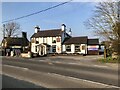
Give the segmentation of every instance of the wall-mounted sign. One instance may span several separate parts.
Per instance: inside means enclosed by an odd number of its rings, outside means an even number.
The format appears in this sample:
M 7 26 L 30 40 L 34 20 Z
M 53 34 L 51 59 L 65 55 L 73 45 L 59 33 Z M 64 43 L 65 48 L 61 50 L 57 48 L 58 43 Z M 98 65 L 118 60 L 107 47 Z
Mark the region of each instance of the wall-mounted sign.
M 60 38 L 57 38 L 57 42 L 60 42 Z
M 21 46 L 12 46 L 12 48 L 21 48 Z
M 99 46 L 97 45 L 93 46 L 88 46 L 88 50 L 98 50 Z
M 98 50 L 98 48 L 88 48 L 88 50 Z

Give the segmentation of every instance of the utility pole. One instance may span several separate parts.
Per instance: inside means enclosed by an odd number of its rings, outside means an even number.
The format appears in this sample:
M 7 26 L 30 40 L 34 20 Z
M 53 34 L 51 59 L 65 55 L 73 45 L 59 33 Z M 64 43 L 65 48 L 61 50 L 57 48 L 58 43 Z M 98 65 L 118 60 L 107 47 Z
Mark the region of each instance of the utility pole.
M 3 24 L 3 40 L 5 36 L 5 24 Z
M 120 63 L 120 1 L 118 1 L 118 25 L 117 30 L 118 28 L 117 32 L 118 30 L 118 60 L 119 58 L 118 63 Z
M 107 54 L 106 50 L 107 52 L 106 48 L 106 44 L 104 44 L 104 58 L 107 63 L 106 58 L 107 58 Z
M 2 50 L 2 55 L 5 55 L 5 49 L 4 47 L 5 45 L 3 41 Z M 4 41 L 5 33 L 5 24 L 3 24 L 3 39 Z

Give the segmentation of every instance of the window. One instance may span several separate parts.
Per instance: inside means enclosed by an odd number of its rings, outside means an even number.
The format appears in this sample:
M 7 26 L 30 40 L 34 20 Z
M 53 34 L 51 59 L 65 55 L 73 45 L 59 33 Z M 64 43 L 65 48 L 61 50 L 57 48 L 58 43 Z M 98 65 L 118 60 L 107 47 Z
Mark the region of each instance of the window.
M 36 38 L 32 38 L 31 41 L 31 43 L 36 43 Z
M 37 42 L 36 40 L 36 44 L 39 44 L 38 40 Z
M 39 39 L 38 38 L 34 38 L 34 42 L 35 44 L 39 44 Z
M 33 42 L 35 41 L 33 37 L 31 40 L 31 43 L 35 43 Z
M 47 39 L 43 37 L 43 43 L 45 43 L 45 39 Z
M 35 52 L 37 52 L 37 46 L 35 46 Z
M 56 45 L 53 45 L 52 48 L 52 52 L 56 52 Z
M 80 45 L 75 45 L 75 52 L 80 52 Z
M 71 50 L 71 45 L 66 45 L 66 51 L 70 52 Z
M 54 39 L 52 43 L 56 43 L 56 39 L 55 41 Z
M 47 51 L 50 52 L 50 47 L 47 47 Z
M 85 50 L 85 45 L 83 45 L 82 48 L 82 50 Z
M 52 37 L 52 43 L 56 43 L 56 38 L 54 37 Z

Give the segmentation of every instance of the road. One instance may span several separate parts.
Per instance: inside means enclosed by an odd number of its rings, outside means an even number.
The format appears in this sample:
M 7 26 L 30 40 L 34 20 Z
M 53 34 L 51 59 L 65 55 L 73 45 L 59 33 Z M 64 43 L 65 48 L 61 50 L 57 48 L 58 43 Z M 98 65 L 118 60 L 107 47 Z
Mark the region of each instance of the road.
M 118 69 L 103 65 L 99 64 L 91 64 L 73 63 L 66 63 L 66 61 L 69 59 L 59 58 L 46 58 L 48 57 L 40 58 L 27 59 L 21 58 L 13 58 L 3 57 L 2 62 L 2 71 L 4 75 L 15 78 L 19 80 L 25 81 L 33 84 L 37 86 L 41 86 L 47 88 L 119 88 L 118 85 Z M 3 80 L 4 82 L 4 77 Z M 71 60 L 73 60 L 72 58 Z M 63 62 L 64 60 L 65 62 Z
M 36 85 L 32 83 L 21 80 L 19 80 L 15 78 L 9 76 L 3 75 L 2 76 L 2 88 L 7 88 L 5 87 L 10 88 L 43 88 L 41 87 Z

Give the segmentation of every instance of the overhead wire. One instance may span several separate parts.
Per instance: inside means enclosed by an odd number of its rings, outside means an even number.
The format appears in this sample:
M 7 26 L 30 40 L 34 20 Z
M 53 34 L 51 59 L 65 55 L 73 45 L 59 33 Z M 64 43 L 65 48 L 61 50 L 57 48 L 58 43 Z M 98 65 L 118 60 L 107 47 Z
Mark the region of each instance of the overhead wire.
M 47 9 L 39 10 L 41 11 L 36 12 L 26 15 L 16 18 L 4 21 L 1 23 L 4 23 L 12 21 L 17 20 L 31 16 L 37 14 L 44 12 L 49 10 L 60 6 L 68 3 L 74 0 L 70 0 L 65 2 L 52 6 L 52 7 L 45 8 Z

